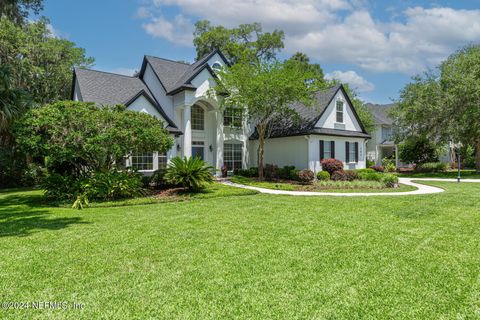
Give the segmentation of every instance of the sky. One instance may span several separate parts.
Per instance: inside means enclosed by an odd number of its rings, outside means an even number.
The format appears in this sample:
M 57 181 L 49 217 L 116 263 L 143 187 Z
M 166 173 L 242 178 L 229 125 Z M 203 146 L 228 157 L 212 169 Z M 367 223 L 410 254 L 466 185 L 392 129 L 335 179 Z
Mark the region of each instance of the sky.
M 194 24 L 199 19 L 209 19 L 212 23 L 232 27 L 245 23 L 260 22 L 265 32 L 279 29 L 285 32 L 285 47 L 278 57 L 283 59 L 299 51 L 308 54 L 313 62 L 320 63 L 327 77 L 349 83 L 364 101 L 384 104 L 398 98 L 400 89 L 414 76 L 436 66 L 453 52 L 466 45 L 480 43 L 480 0 L 439 0 L 433 1 L 411 0 L 221 0 L 83 0 L 45 0 L 45 7 L 42 14 L 50 19 L 51 29 L 55 36 L 65 38 L 86 49 L 86 54 L 96 59 L 94 69 L 125 74 L 130 74 L 139 69 L 144 55 L 150 55 L 177 60 L 194 61 L 195 51 L 192 43 Z

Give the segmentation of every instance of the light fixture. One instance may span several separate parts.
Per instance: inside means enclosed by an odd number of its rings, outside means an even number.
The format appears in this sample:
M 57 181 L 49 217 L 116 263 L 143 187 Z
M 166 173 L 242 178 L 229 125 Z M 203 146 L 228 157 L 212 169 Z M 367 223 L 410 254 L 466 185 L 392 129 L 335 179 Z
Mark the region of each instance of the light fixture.
M 212 145 L 209 145 L 209 151 L 212 152 L 213 150 L 213 149 Z
M 180 151 L 181 149 L 180 143 L 179 145 L 178 143 L 176 147 L 177 151 Z

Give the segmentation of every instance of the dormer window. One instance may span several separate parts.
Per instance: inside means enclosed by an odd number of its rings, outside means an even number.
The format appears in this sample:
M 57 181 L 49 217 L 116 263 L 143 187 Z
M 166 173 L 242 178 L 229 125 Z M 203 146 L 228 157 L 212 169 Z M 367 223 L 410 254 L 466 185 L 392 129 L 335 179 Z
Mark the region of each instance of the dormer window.
M 212 69 L 217 72 L 221 70 L 222 69 L 222 65 L 219 62 L 215 62 L 214 64 L 213 62 Z
M 344 121 L 344 102 L 340 100 L 336 101 L 336 122 L 339 123 L 343 123 Z

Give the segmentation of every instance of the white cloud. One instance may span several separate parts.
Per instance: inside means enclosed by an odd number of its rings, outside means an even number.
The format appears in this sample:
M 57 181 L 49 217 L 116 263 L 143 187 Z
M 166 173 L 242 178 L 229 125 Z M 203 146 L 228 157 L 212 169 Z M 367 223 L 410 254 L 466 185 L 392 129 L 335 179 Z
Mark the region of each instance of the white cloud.
M 350 70 L 351 71 L 333 71 L 332 73 L 328 73 L 324 76 L 328 79 L 331 80 L 335 79 L 340 81 L 340 82 L 349 84 L 351 88 L 356 89 L 359 93 L 372 91 L 376 88 L 373 83 L 369 82 L 354 71 Z
M 147 7 L 143 7 L 143 6 L 138 8 L 136 14 L 135 13 L 135 18 L 141 19 L 145 19 L 150 18 L 153 16 L 149 9 Z
M 152 18 L 149 22 L 142 25 L 146 32 L 154 37 L 164 39 L 178 45 L 188 46 L 192 45 L 193 35 L 193 26 L 190 20 L 183 15 L 180 14 L 175 16 L 174 20 L 169 20 L 161 16 Z
M 52 24 L 48 23 L 47 25 L 46 23 L 46 29 L 50 32 L 50 36 L 53 38 L 55 38 L 62 39 L 60 38 L 66 39 L 68 38 L 68 34 L 61 31 L 55 28 L 54 28 Z
M 154 9 L 161 10 L 172 5 L 182 12 L 170 21 L 163 16 L 152 17 L 143 27 L 151 35 L 182 45 L 191 46 L 193 26 L 192 19 L 210 19 L 213 23 L 231 27 L 242 23 L 261 22 L 265 30 L 281 29 L 285 31 L 285 51 L 291 53 L 302 51 L 323 63 L 345 63 L 354 64 L 366 70 L 381 72 L 402 72 L 407 74 L 418 73 L 426 67 L 436 64 L 459 47 L 469 43 L 480 43 L 480 10 L 458 10 L 444 7 L 430 8 L 416 7 L 397 12 L 393 16 L 399 20 L 387 21 L 378 21 L 372 17 L 365 0 L 243 0 L 151 0 Z

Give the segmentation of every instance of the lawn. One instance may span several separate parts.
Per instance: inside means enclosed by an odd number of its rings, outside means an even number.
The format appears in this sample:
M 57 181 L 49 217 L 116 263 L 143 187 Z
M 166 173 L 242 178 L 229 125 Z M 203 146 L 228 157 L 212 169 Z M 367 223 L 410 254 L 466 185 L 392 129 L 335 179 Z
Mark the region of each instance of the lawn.
M 186 201 L 85 209 L 81 211 L 41 205 L 40 191 L 0 192 L 0 301 L 60 301 L 84 303 L 83 310 L 0 310 L 0 318 L 147 319 L 233 319 L 325 319 L 465 319 L 480 318 L 480 184 L 434 182 L 447 191 L 440 194 L 419 196 L 354 198 L 277 196 L 261 194 L 239 194 L 237 189 L 220 188 L 224 196 L 197 198 Z
M 382 183 L 375 181 L 363 181 L 359 180 L 353 181 L 320 181 L 316 182 L 311 185 L 305 185 L 281 182 L 265 181 L 259 181 L 255 179 L 241 176 L 233 176 L 230 180 L 235 183 L 262 188 L 278 190 L 293 191 L 304 191 L 327 192 L 350 193 L 363 192 L 373 193 L 395 192 L 404 192 L 417 190 L 417 187 L 401 184 L 396 188 L 387 188 Z
M 399 174 L 399 177 L 426 178 L 449 178 L 456 179 L 458 175 L 458 171 L 452 170 L 450 171 L 445 172 L 427 173 L 405 173 Z M 480 179 L 480 174 L 478 173 L 474 170 L 461 170 L 461 178 L 466 179 Z

